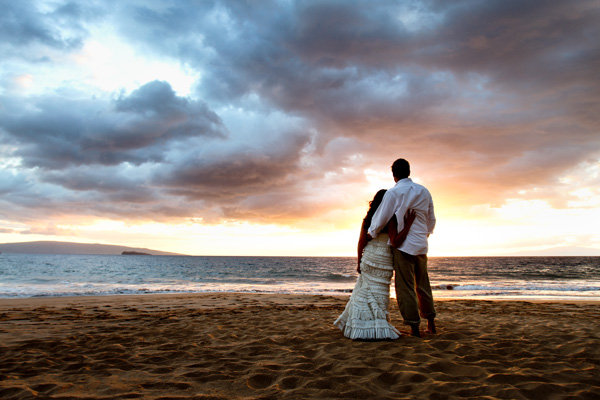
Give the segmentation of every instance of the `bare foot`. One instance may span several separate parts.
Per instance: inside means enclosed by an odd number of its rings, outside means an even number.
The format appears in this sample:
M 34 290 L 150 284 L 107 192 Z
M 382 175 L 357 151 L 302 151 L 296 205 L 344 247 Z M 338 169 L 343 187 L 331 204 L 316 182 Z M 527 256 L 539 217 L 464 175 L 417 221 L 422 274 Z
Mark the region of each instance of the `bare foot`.
M 430 334 L 435 335 L 437 332 L 434 319 L 430 319 L 428 320 L 428 324 L 427 333 Z
M 411 325 L 411 335 L 415 337 L 419 337 L 420 339 L 421 335 L 419 329 L 419 325 Z

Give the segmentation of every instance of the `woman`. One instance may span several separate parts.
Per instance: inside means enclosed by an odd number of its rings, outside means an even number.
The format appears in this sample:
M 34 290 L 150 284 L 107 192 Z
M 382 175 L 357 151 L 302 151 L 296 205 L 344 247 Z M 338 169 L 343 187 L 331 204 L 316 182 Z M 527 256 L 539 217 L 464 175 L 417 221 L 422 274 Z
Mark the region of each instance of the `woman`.
M 370 207 L 362 223 L 358 246 L 358 265 L 357 269 L 359 276 L 350 298 L 343 312 L 334 323 L 343 333 L 347 337 L 351 339 L 396 339 L 400 337 L 400 332 L 390 324 L 388 311 L 390 284 L 393 273 L 393 262 L 391 249 L 387 243 L 389 238 L 393 247 L 399 247 L 405 239 L 416 215 L 413 210 L 409 210 L 404 217 L 404 227 L 401 232 L 397 232 L 397 222 L 395 216 L 391 219 L 386 228 L 376 238 L 369 241 L 367 231 L 371 223 L 371 219 L 382 200 L 386 190 L 380 190 L 370 203 Z M 387 229 L 388 235 L 384 234 Z

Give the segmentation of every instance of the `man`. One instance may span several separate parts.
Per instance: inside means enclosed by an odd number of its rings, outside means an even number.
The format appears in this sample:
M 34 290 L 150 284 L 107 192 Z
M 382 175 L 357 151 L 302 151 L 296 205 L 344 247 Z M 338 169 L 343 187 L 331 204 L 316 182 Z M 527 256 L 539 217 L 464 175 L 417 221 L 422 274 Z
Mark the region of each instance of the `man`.
M 409 178 L 410 172 L 410 164 L 404 159 L 397 159 L 392 166 L 392 172 L 396 185 L 388 190 L 373 217 L 368 233 L 371 238 L 375 237 L 395 214 L 398 225 L 398 232 L 403 228 L 403 218 L 407 210 L 411 209 L 416 211 L 416 217 L 405 240 L 399 248 L 392 248 L 395 274 L 395 286 L 398 305 L 405 324 L 410 325 L 413 336 L 420 337 L 419 327 L 420 323 L 420 316 L 428 320 L 428 332 L 436 334 L 435 321 L 436 314 L 427 269 L 428 236 L 432 233 L 436 222 L 434 214 L 432 198 L 428 190 L 421 185 L 415 183 Z

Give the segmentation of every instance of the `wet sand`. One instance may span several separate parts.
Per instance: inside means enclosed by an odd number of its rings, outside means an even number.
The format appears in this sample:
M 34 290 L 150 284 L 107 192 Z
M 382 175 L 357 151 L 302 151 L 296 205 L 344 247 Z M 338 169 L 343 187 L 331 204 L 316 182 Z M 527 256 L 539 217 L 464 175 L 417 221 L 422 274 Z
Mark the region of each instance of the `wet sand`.
M 17 299 L 0 301 L 0 399 L 385 399 L 596 399 L 600 398 L 600 303 L 453 300 L 437 301 L 439 334 L 421 339 L 405 336 L 396 341 L 364 342 L 347 340 L 332 323 L 342 311 L 348 297 L 244 294 L 195 294 Z M 393 324 L 406 333 L 394 304 L 391 312 Z

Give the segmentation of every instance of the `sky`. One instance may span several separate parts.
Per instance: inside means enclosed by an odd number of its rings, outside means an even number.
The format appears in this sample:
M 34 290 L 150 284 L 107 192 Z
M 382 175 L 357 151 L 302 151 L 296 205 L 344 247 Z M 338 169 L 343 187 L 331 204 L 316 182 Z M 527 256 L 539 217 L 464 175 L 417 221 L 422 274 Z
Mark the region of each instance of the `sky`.
M 189 1 L 177 0 L 0 1 L 0 242 L 55 240 L 128 245 L 195 255 L 269 255 L 354 256 L 361 223 L 374 192 L 394 185 L 390 167 L 397 157 L 410 160 L 413 180 L 427 187 L 434 198 L 437 226 L 430 240 L 430 256 L 464 256 L 526 254 L 551 248 L 558 254 L 600 252 L 600 4 L 596 1 L 495 0 L 419 1 Z

